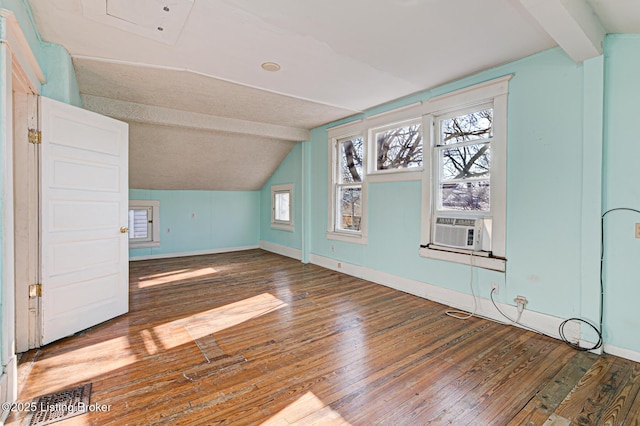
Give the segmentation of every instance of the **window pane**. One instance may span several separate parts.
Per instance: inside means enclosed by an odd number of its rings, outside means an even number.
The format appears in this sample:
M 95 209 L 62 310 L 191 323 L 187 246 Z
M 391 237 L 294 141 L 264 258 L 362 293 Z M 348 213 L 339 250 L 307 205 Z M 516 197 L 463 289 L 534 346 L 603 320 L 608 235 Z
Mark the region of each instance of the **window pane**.
M 338 216 L 336 226 L 337 229 L 344 230 L 360 231 L 361 227 L 361 216 L 362 212 L 361 207 L 361 195 L 362 191 L 360 187 L 340 187 L 338 190 Z
M 129 209 L 129 239 L 145 239 L 149 238 L 148 226 L 149 220 L 148 214 L 150 210 L 146 209 Z
M 442 210 L 471 211 L 490 211 L 490 185 L 489 181 L 473 181 L 471 182 L 446 183 L 440 184 L 440 204 Z
M 280 193 L 275 193 L 275 213 L 274 217 L 276 221 L 290 222 L 290 196 L 289 192 L 282 192 Z
M 405 168 L 418 167 L 422 166 L 423 158 L 423 144 L 421 130 L 421 124 L 414 124 L 375 134 L 377 161 L 376 170 L 381 170 Z
M 468 141 L 488 138 L 492 137 L 493 108 L 488 108 L 483 110 L 474 112 L 456 117 L 444 119 L 440 121 L 440 145 L 448 145 Z
M 445 181 L 455 179 L 467 179 L 488 178 L 490 170 L 490 146 L 487 142 L 482 144 L 478 144 L 459 146 L 454 145 L 440 150 L 440 161 L 442 168 L 442 180 Z
M 359 137 L 341 141 L 338 143 L 340 162 L 338 166 L 339 179 L 339 183 L 353 183 L 362 181 L 363 151 L 363 143 L 364 141 L 362 137 Z

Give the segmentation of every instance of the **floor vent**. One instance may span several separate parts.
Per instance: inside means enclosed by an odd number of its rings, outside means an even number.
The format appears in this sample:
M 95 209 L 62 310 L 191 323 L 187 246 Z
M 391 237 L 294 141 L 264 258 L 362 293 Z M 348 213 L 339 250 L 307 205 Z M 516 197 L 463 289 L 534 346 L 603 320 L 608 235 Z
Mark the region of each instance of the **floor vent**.
M 34 398 L 31 403 L 35 410 L 30 413 L 32 419 L 27 423 L 31 426 L 41 426 L 50 424 L 82 414 L 86 413 L 88 409 L 90 400 L 92 384 L 89 383 L 72 388 Z

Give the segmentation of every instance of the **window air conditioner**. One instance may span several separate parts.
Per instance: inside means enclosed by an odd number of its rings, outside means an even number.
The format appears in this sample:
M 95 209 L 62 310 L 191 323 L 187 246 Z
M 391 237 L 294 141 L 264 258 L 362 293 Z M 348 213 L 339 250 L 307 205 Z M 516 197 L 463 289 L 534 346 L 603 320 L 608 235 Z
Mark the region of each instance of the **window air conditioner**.
M 482 238 L 484 229 L 484 219 L 458 218 L 443 217 L 436 217 L 435 220 L 433 244 L 442 246 L 479 251 L 483 250 Z

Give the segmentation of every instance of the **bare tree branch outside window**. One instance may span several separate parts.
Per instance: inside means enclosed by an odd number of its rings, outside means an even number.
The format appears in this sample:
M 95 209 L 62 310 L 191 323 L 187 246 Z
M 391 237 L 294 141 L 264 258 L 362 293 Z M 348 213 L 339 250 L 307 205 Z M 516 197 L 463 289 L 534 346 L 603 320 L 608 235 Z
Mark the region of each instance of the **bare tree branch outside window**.
M 490 165 L 491 155 L 490 144 L 492 133 L 493 109 L 489 108 L 452 118 L 448 118 L 440 121 L 440 142 L 438 147 L 440 158 L 440 203 L 442 209 L 451 210 L 465 210 L 490 211 Z
M 400 127 L 376 134 L 376 149 L 377 157 L 376 170 L 383 170 L 409 168 L 422 166 L 423 158 L 423 142 L 421 130 L 421 124 L 413 124 L 406 126 Z
M 361 136 L 349 139 L 339 141 L 338 148 L 339 161 L 338 168 L 339 177 L 338 186 L 336 192 L 338 213 L 337 211 L 336 227 L 341 230 L 360 231 L 361 227 L 362 205 L 361 206 L 362 189 L 361 184 L 363 176 L 363 150 L 364 140 Z

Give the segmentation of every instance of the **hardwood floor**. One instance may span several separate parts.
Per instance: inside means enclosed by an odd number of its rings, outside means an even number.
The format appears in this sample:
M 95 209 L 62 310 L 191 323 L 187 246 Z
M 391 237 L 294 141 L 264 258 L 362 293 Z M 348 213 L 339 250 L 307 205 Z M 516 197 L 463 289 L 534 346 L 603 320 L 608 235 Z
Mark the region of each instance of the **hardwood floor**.
M 259 250 L 214 255 L 134 262 L 130 266 L 130 313 L 76 335 L 23 355 L 20 362 L 20 401 L 92 381 L 91 403 L 110 406 L 109 412 L 93 412 L 63 421 L 58 425 L 190 424 L 275 425 L 347 424 L 356 425 L 490 425 L 640 424 L 640 364 L 611 356 L 602 357 L 574 351 L 562 342 L 520 329 L 477 318 L 459 321 L 443 314 L 447 307 L 349 276 Z M 12 413 L 7 424 L 24 423 L 24 413 Z

